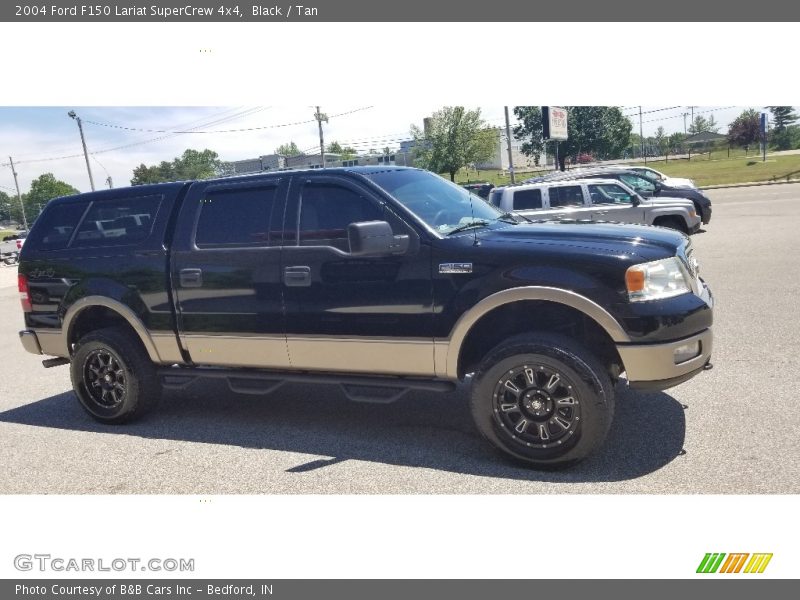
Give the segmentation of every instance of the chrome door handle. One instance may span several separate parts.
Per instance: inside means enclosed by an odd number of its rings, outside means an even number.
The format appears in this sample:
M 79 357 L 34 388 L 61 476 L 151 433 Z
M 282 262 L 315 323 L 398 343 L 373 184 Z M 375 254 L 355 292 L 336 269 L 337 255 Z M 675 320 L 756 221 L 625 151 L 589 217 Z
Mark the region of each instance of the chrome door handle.
M 288 287 L 306 287 L 311 285 L 311 268 L 308 266 L 288 266 L 284 268 L 284 284 Z

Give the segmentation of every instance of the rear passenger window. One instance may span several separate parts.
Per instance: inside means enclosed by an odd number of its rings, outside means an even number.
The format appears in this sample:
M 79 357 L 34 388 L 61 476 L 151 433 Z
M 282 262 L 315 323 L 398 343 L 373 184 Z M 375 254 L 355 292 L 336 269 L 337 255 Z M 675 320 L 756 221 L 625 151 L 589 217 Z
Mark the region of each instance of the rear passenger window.
M 582 190 L 580 186 L 558 186 L 549 189 L 550 208 L 576 206 L 584 206 Z
M 530 190 L 521 190 L 515 191 L 513 198 L 513 210 L 542 209 L 542 199 L 541 190 L 537 189 L 532 189 Z
M 227 189 L 209 192 L 202 201 L 195 239 L 195 244 L 199 247 L 232 246 L 253 246 L 269 244 L 270 221 L 278 186 L 269 186 L 255 188 Z
M 78 222 L 88 206 L 88 202 L 70 202 L 47 207 L 37 220 L 27 240 L 26 244 L 38 250 L 53 250 L 62 249 L 66 247 Z
M 150 234 L 154 220 L 162 199 L 161 195 L 153 196 L 95 201 L 84 218 L 71 246 L 83 247 L 98 246 L 128 245 L 139 242 L 147 238 Z
M 383 211 L 377 205 L 358 193 L 342 186 L 321 184 L 309 184 L 303 188 L 301 201 L 300 224 L 300 245 L 309 246 L 332 246 L 346 252 L 350 250 L 347 232 L 348 225 L 357 222 L 383 220 Z

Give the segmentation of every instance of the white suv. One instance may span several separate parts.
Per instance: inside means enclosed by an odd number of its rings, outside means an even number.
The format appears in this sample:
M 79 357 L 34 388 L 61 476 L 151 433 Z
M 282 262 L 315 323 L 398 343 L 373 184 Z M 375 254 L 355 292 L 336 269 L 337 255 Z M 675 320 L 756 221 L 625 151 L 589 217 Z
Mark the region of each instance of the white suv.
M 657 202 L 644 199 L 618 180 L 608 179 L 585 179 L 535 183 L 495 188 L 490 193 L 488 201 L 504 211 L 514 211 L 532 219 L 567 219 L 601 221 L 654 225 L 668 227 L 692 234 L 699 229 L 701 221 L 691 200 L 676 199 L 669 201 L 661 199 Z

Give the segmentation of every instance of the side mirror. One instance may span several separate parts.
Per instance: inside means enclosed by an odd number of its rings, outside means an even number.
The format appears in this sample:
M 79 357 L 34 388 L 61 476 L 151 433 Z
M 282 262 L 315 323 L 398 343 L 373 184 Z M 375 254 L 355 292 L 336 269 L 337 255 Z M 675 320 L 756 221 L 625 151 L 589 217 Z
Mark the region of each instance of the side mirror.
M 654 182 L 655 189 L 654 191 L 654 195 L 658 195 L 662 190 L 663 188 L 663 184 L 659 182 Z
M 638 194 L 633 194 L 631 198 L 633 207 L 634 206 L 639 206 L 643 200 Z
M 351 223 L 348 227 L 348 236 L 351 256 L 374 257 L 405 253 L 409 246 L 409 235 L 394 235 L 389 223 L 384 221 L 368 221 L 364 222 Z

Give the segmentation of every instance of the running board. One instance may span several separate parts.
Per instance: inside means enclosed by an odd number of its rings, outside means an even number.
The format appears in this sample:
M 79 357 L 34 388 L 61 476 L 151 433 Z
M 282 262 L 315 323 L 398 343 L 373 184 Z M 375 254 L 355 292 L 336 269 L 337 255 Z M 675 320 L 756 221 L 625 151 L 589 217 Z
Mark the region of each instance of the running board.
M 390 377 L 339 375 L 334 373 L 282 372 L 211 368 L 162 367 L 157 370 L 163 386 L 168 389 L 182 389 L 200 379 L 224 379 L 231 390 L 236 393 L 264 395 L 273 392 L 286 383 L 304 383 L 338 385 L 347 398 L 353 401 L 385 404 L 396 401 L 409 391 L 452 392 L 456 387 L 454 383 L 446 381 L 401 377 Z

